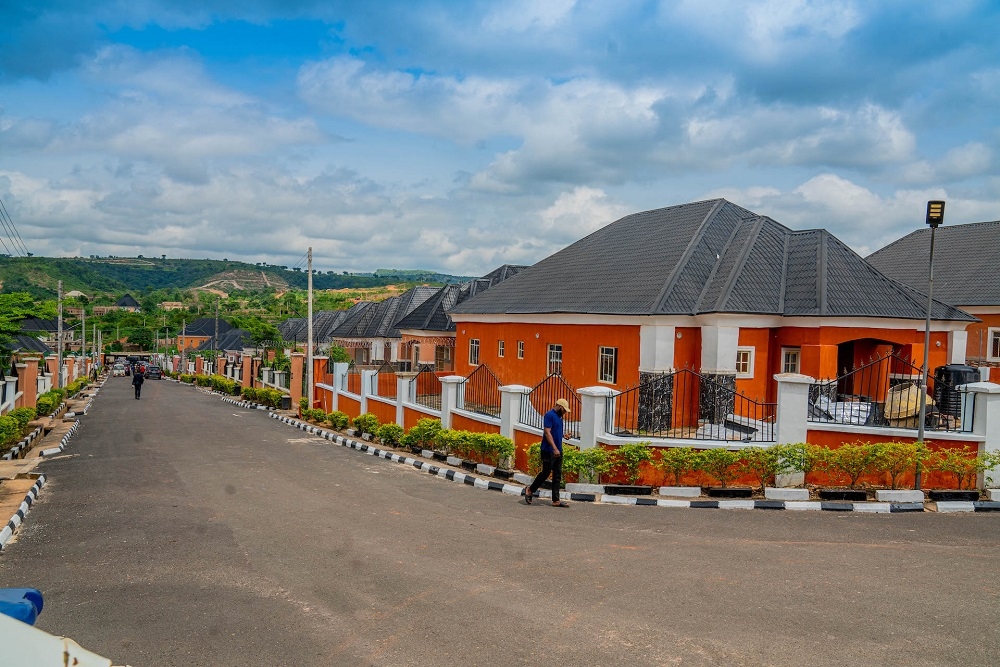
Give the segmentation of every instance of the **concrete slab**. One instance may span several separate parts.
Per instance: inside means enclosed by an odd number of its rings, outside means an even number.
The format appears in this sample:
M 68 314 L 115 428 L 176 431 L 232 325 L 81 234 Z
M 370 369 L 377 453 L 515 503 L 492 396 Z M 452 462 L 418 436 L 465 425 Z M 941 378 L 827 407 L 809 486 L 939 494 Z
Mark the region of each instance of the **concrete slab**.
M 783 488 L 767 487 L 765 490 L 765 498 L 769 500 L 794 501 L 809 501 L 809 493 L 808 489 L 790 488 Z
M 922 491 L 918 490 L 876 490 L 876 499 L 880 502 L 900 502 L 911 503 L 924 501 L 924 495 Z

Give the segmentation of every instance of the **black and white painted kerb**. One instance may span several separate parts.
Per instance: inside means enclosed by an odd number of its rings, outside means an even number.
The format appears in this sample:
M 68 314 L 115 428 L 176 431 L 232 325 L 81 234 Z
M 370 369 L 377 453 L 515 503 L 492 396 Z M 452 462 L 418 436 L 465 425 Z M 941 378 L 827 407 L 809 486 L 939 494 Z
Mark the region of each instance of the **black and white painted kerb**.
M 18 526 L 21 524 L 25 516 L 36 499 L 45 483 L 45 475 L 40 475 L 25 497 L 16 513 L 15 513 L 0 532 L 0 551 L 4 548 L 13 535 Z
M 54 455 L 62 452 L 65 448 L 71 438 L 79 429 L 81 422 L 77 421 L 73 423 L 70 429 L 62 438 L 58 447 L 46 449 L 40 452 L 40 456 L 45 457 Z
M 241 407 L 249 409 L 267 410 L 270 409 L 266 406 L 251 402 L 238 400 L 229 396 L 222 396 L 222 401 Z

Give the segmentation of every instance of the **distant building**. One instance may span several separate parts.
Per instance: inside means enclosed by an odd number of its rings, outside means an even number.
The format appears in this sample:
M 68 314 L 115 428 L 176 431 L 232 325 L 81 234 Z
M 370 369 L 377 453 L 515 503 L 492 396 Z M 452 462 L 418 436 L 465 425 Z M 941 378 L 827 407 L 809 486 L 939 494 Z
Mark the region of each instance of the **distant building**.
M 126 310 L 132 312 L 140 312 L 141 310 L 140 304 L 129 294 L 126 294 L 118 300 L 114 305 L 119 309 Z
M 158 304 L 161 309 L 169 311 L 172 310 L 181 310 L 185 308 L 183 302 L 170 301 L 166 301 Z

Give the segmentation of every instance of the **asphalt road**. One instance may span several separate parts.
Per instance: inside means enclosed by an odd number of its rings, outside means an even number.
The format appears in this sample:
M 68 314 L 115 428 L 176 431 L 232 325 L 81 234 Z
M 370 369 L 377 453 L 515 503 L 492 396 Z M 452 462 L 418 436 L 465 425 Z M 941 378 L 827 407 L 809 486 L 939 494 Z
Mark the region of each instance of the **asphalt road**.
M 273 420 L 172 382 L 147 382 L 137 402 L 126 378 L 110 378 L 64 455 L 41 464 L 50 479 L 13 544 L 0 556 L 0 586 L 38 586 L 46 596 L 38 627 L 73 638 L 91 650 L 136 667 L 179 665 L 844 665 L 1000 665 L 1000 515 L 864 514 L 686 509 L 577 504 L 564 510 L 458 484 L 321 440 Z

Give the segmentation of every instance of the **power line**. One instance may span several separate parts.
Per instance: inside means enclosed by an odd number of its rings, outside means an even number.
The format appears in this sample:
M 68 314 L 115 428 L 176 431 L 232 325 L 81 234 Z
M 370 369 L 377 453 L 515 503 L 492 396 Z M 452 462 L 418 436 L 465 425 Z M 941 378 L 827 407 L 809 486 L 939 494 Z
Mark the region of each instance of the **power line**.
M 18 241 L 20 244 L 26 256 L 29 254 L 27 248 L 22 239 L 17 229 L 14 225 L 13 220 L 7 212 L 2 200 L 0 200 L 0 208 L 7 217 L 10 222 L 10 224 L 13 229 Z
M 0 200 L 0 222 L 3 226 L 15 252 L 11 253 L 7 243 L 3 241 L 3 246 L 7 250 L 8 254 L 22 254 L 26 256 L 29 254 L 25 245 L 19 234 L 13 221 L 7 212 L 2 200 Z M 2 238 L 0 238 L 0 242 L 2 242 Z

